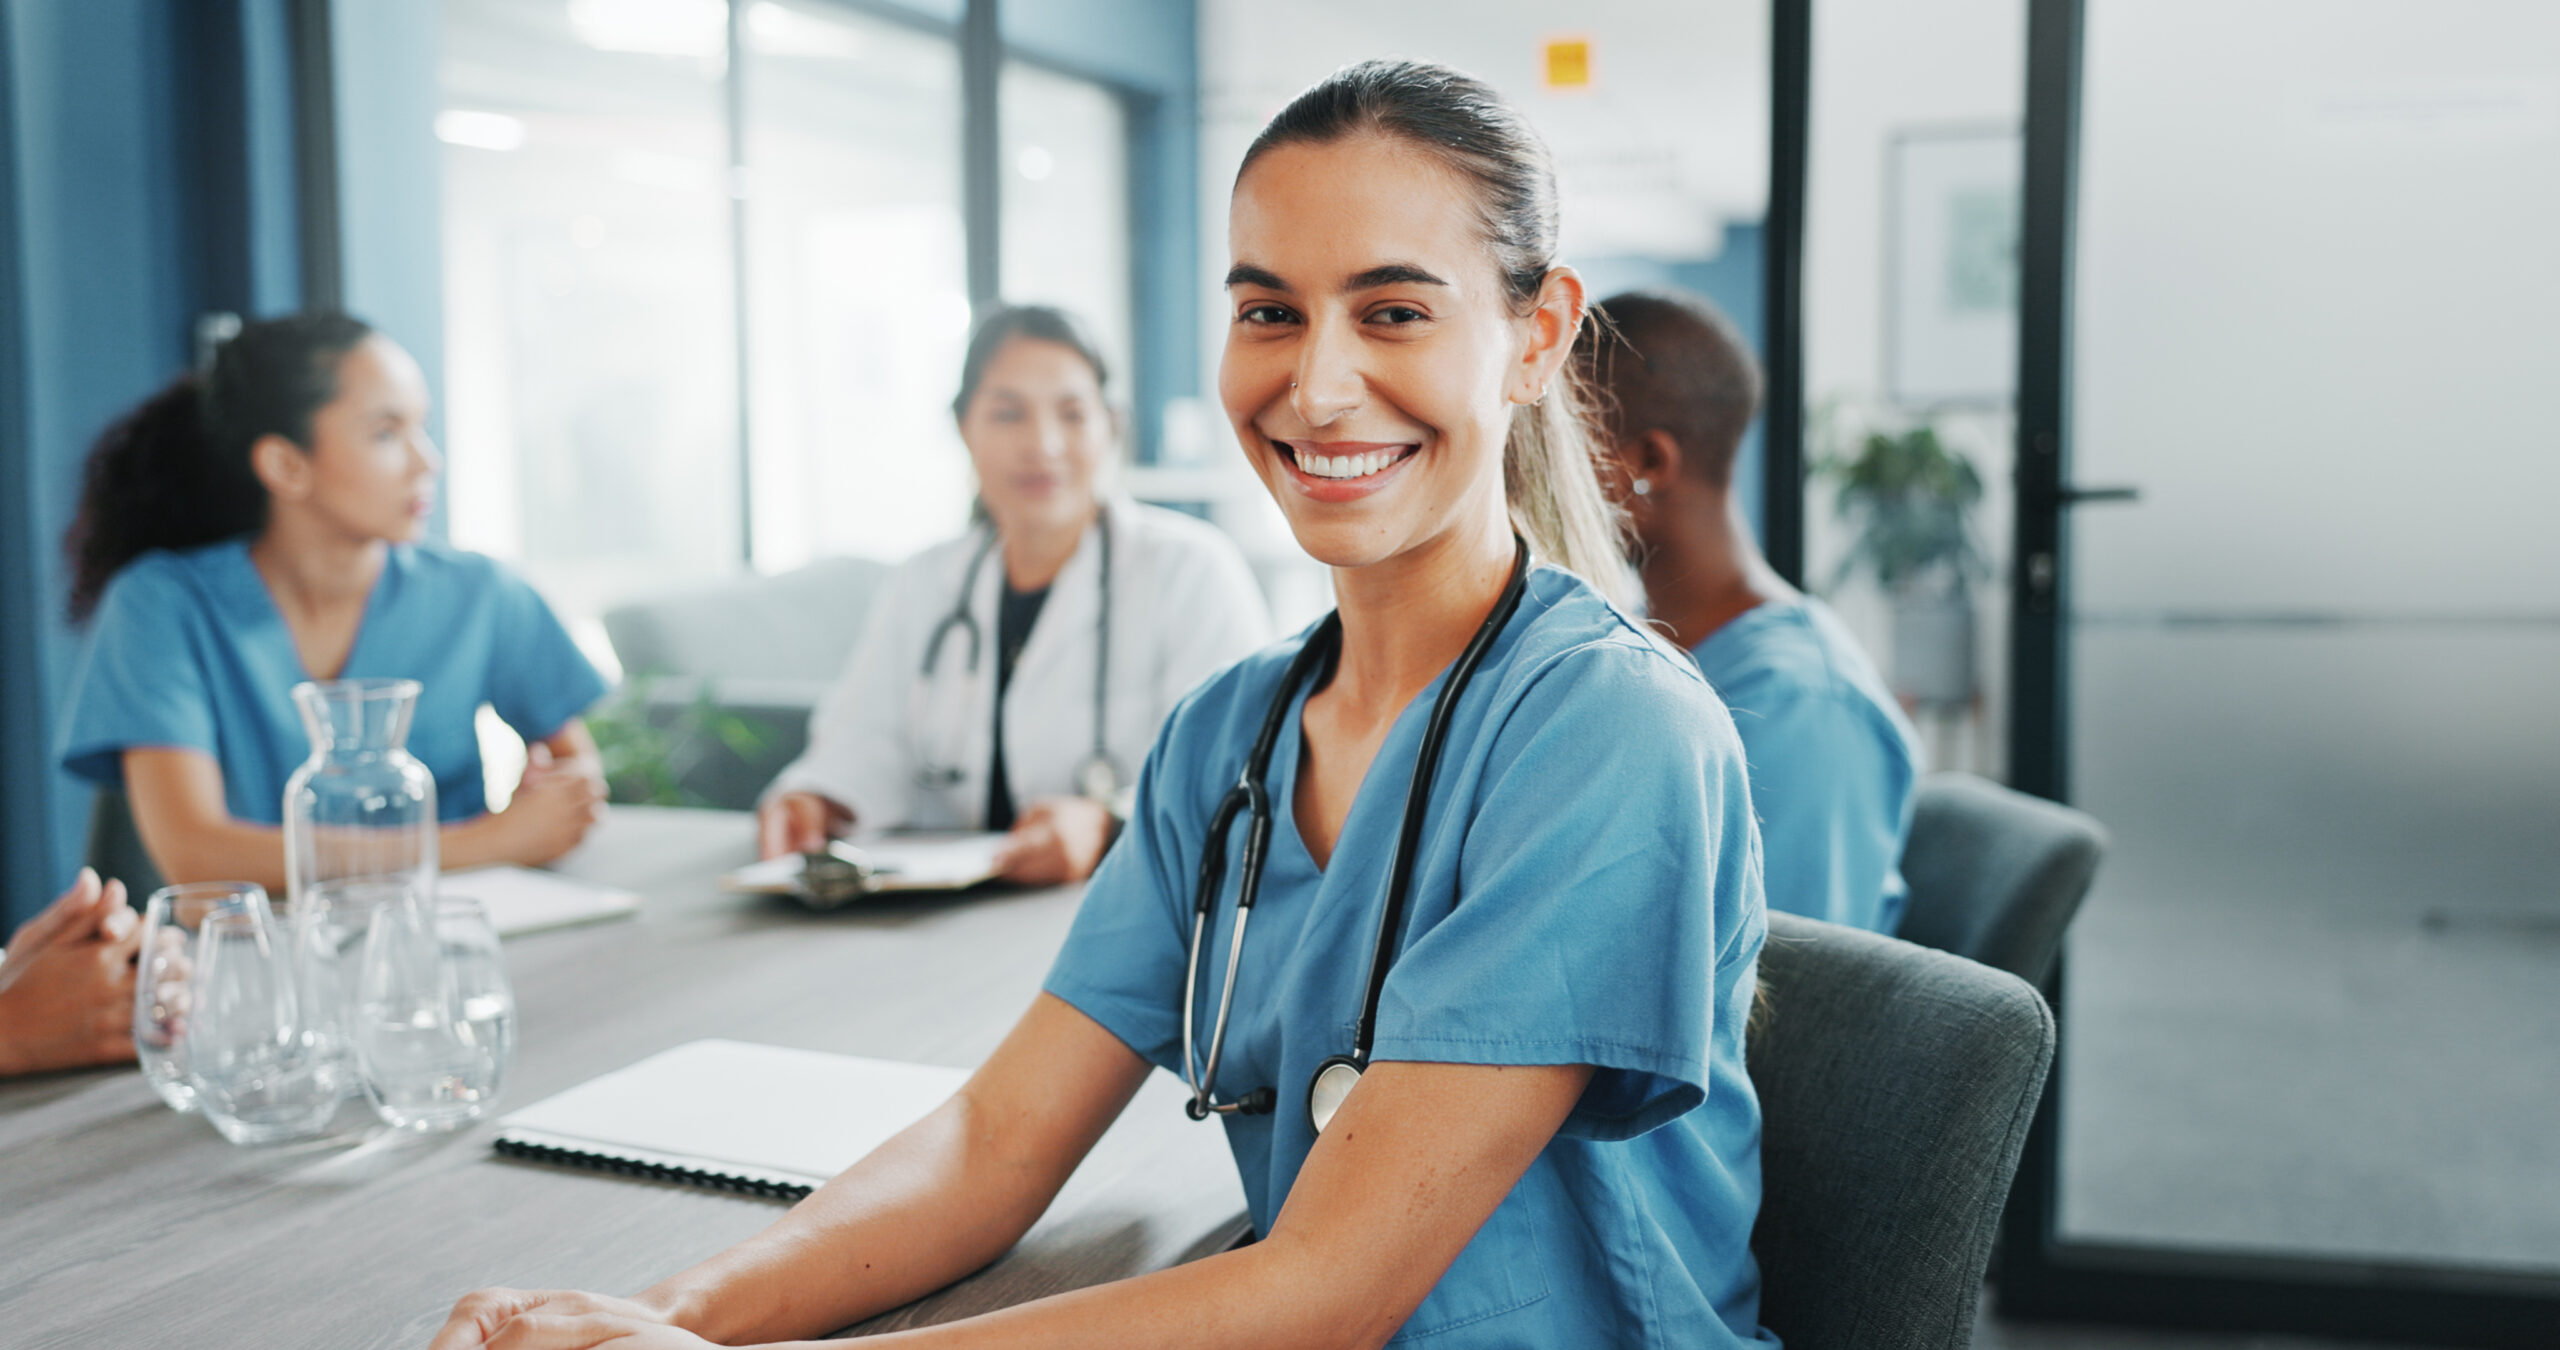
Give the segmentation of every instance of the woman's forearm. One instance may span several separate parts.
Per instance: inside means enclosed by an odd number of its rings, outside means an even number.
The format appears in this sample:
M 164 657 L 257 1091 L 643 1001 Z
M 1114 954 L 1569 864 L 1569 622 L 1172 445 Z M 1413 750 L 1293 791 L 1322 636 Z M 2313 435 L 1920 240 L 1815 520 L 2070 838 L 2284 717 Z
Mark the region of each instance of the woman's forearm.
M 439 870 L 455 870 L 520 861 L 498 815 L 491 813 L 439 827 Z
M 1009 1156 L 1008 1129 L 964 1091 L 802 1201 L 764 1232 L 645 1291 L 638 1300 L 669 1314 L 676 1323 L 720 1345 L 820 1336 L 934 1291 L 985 1265 L 1009 1249 L 1036 1220 L 1065 1178 L 1041 1159 Z
M 144 831 L 146 850 L 168 884 L 215 881 L 243 881 L 258 884 L 280 900 L 288 891 L 282 828 L 227 819 L 191 822 Z
M 961 1321 L 874 1338 L 881 1347 L 988 1350 L 1131 1350 L 1212 1345 L 1232 1350 L 1272 1347 L 1382 1345 L 1395 1333 L 1405 1313 L 1376 1277 L 1330 1252 L 1277 1235 L 1258 1244 L 1145 1275 L 1077 1290 Z

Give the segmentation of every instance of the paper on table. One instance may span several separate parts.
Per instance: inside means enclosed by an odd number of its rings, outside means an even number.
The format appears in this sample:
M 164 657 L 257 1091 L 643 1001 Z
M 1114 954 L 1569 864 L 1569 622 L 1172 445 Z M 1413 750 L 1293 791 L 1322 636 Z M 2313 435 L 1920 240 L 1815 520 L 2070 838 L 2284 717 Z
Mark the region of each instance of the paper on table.
M 439 894 L 476 900 L 486 909 L 493 927 L 501 937 L 637 914 L 641 898 L 633 892 L 600 886 L 551 873 L 513 866 L 500 865 L 447 873 L 438 881 Z
M 854 841 L 853 847 L 873 866 L 877 889 L 885 891 L 960 889 L 994 879 L 998 854 L 1007 836 L 1001 833 L 916 833 L 871 835 Z M 788 854 L 738 869 L 722 880 L 729 890 L 787 893 L 797 885 L 802 865 L 799 855 Z
M 712 1177 L 820 1185 L 947 1099 L 967 1077 L 966 1071 L 725 1040 L 704 1040 L 681 1045 L 517 1111 L 500 1121 L 499 1148 L 525 1144 L 578 1159 L 630 1160 L 697 1171 Z

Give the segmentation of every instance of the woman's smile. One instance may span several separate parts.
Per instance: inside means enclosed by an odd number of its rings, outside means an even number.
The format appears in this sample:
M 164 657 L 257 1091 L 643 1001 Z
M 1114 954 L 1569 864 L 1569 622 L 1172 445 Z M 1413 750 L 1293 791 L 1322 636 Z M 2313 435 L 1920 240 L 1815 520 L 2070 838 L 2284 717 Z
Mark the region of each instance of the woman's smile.
M 1395 478 L 1399 469 L 1419 452 L 1419 443 L 1335 442 L 1272 439 L 1273 449 L 1290 470 L 1290 478 L 1300 489 L 1319 501 L 1346 502 L 1379 491 Z

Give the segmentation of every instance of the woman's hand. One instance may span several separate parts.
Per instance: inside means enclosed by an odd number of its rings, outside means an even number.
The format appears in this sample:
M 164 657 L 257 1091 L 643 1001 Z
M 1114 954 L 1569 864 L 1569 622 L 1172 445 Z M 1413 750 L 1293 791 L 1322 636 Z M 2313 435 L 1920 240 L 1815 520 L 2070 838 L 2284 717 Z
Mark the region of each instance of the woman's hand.
M 665 1312 L 636 1301 L 574 1291 L 521 1291 L 495 1287 L 468 1294 L 459 1301 L 427 1350 L 579 1350 L 609 1346 L 617 1350 L 694 1350 L 710 1343 L 676 1326 Z
M 796 791 L 783 793 L 764 803 L 758 810 L 758 845 L 760 858 L 769 859 L 789 853 L 807 853 L 823 850 L 832 839 L 843 836 L 852 826 L 852 812 L 832 800 L 814 792 Z
M 538 865 L 552 861 L 574 849 L 606 812 L 602 789 L 593 779 L 570 773 L 535 775 L 529 768 L 506 808 L 490 818 L 500 837 L 499 851 L 504 860 L 526 865 Z
M 134 995 L 134 959 L 142 925 L 126 903 L 122 882 L 102 882 L 93 871 L 83 868 L 73 887 L 22 928 L 0 961 L 0 1075 L 131 1061 L 135 1056 L 130 1034 Z
M 1065 797 L 1036 801 L 1018 818 L 997 861 L 1000 878 L 1025 885 L 1057 885 L 1089 878 L 1114 837 L 1118 824 L 1105 805 L 1085 798 Z

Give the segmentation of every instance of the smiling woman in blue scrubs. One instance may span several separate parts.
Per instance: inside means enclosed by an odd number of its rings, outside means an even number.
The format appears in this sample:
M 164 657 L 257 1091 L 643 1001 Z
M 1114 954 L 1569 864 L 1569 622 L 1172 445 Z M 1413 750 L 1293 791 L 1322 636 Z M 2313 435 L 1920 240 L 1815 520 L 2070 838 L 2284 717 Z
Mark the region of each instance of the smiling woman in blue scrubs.
M 605 687 L 537 593 L 488 558 L 419 541 L 441 461 L 426 434 L 427 392 L 419 367 L 397 344 L 343 314 L 306 314 L 252 323 L 222 346 L 205 375 L 184 377 L 105 432 L 92 454 L 68 548 L 75 566 L 71 611 L 90 628 L 59 735 L 59 761 L 74 774 L 126 792 L 143 844 L 168 881 L 251 880 L 280 893 L 285 883 L 281 825 L 284 784 L 311 749 L 290 692 L 302 680 L 401 676 L 423 684 L 407 747 L 435 776 L 445 867 L 549 861 L 576 844 L 602 807 L 594 746 L 578 717 Z M 530 767 L 507 809 L 486 812 L 475 717 L 485 702 L 528 742 Z
M 1096 873 L 1043 995 L 954 1099 L 821 1189 L 763 1234 L 631 1299 L 493 1290 L 464 1298 L 434 1346 L 676 1347 L 817 1335 L 928 1292 L 999 1255 L 1027 1229 L 1152 1068 L 1215 1060 L 1191 1105 L 1220 1117 L 1244 1178 L 1259 1241 L 1185 1266 L 891 1339 L 916 1345 L 1167 1346 L 1737 1346 L 1774 1344 L 1757 1325 L 1758 1112 L 1741 1053 L 1764 917 L 1744 763 L 1730 720 L 1689 661 L 1626 618 L 1590 578 L 1615 578 L 1618 551 L 1565 360 L 1585 306 L 1579 279 L 1554 262 L 1554 189 L 1542 146 L 1489 88 L 1436 66 L 1374 62 L 1339 73 L 1282 111 L 1249 151 L 1234 192 L 1229 334 L 1219 391 L 1243 448 L 1309 553 L 1332 568 L 1338 618 L 1213 676 L 1174 713 L 1149 756 L 1129 831 Z M 1260 853 L 1255 917 L 1236 941 L 1249 855 Z M 1402 921 L 1386 922 L 1399 857 L 1411 865 Z M 1362 1073 L 1317 1093 L 1319 1069 L 1348 1055 Z M 1374 1018 L 1364 1015 L 1380 933 L 1388 937 Z M 1206 932 L 1196 931 L 1195 881 L 1217 892 Z

